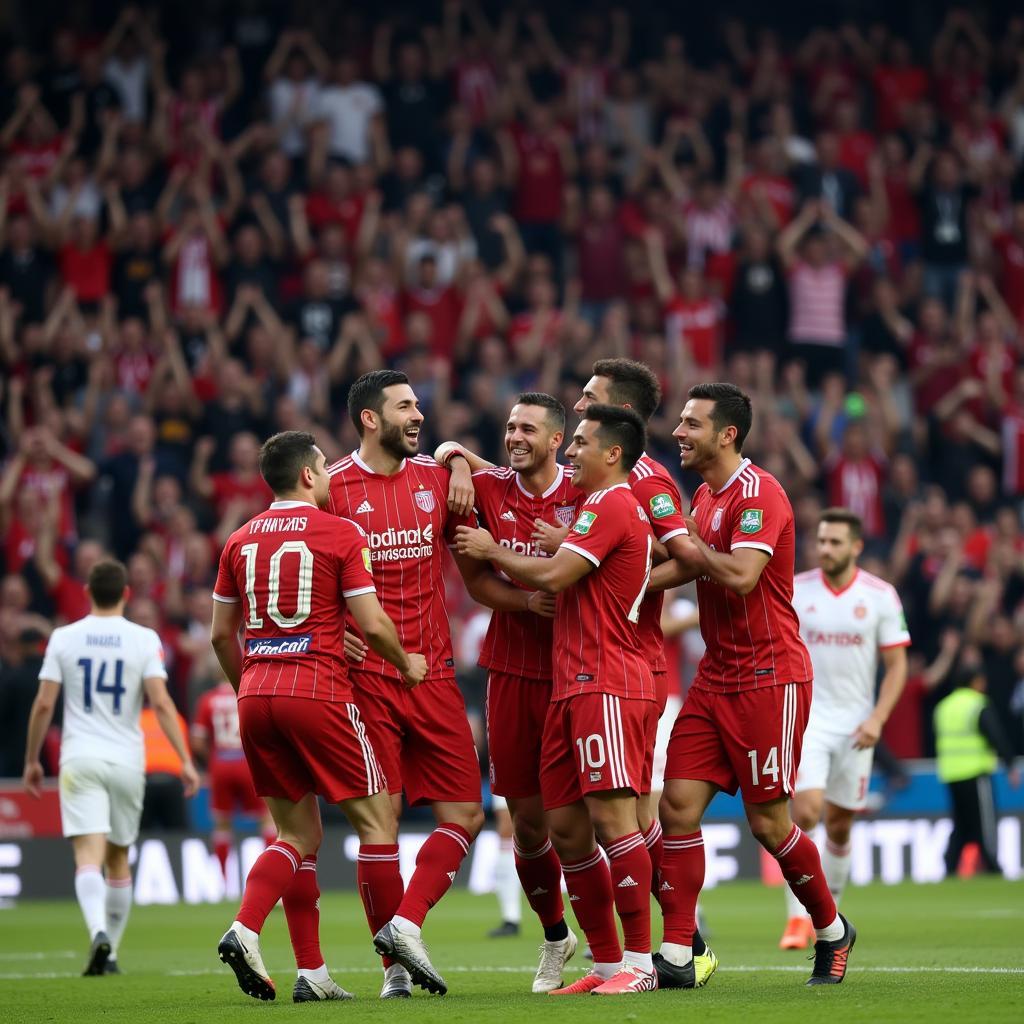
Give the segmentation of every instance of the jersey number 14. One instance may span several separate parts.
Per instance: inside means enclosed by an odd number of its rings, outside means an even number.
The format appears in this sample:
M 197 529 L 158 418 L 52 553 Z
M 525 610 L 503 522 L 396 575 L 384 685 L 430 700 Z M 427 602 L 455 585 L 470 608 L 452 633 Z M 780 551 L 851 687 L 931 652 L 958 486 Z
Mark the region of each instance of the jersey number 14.
M 121 699 L 126 690 L 123 684 L 123 661 L 119 659 L 113 662 L 113 684 L 108 684 L 106 679 L 108 663 L 105 659 L 95 663 L 90 657 L 78 660 L 78 666 L 82 671 L 84 709 L 88 712 L 93 712 L 93 693 L 111 695 L 113 715 L 121 714 Z M 98 671 L 93 675 L 94 664 L 98 664 Z

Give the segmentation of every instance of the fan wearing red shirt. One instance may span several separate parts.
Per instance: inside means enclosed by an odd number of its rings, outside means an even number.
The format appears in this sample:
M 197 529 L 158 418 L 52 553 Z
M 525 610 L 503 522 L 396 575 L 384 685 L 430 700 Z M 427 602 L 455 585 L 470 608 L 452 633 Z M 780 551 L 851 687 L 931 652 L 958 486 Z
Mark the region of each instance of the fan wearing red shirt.
M 999 257 L 999 279 L 1002 296 L 1019 324 L 1024 325 L 1024 202 L 1018 202 L 1013 205 L 1011 231 L 993 237 L 993 247 Z
M 445 357 L 451 357 L 455 345 L 459 320 L 462 310 L 462 298 L 456 286 L 439 284 L 436 257 L 428 254 L 421 257 L 415 268 L 415 281 L 403 290 L 401 298 L 403 320 L 416 312 L 424 314 L 431 323 L 430 346 L 433 354 Z
M 777 859 L 784 877 L 813 920 L 817 936 L 814 968 L 808 985 L 841 983 L 856 932 L 837 911 L 814 842 L 792 823 L 789 810 L 811 698 L 811 664 L 792 605 L 795 552 L 794 514 L 780 483 L 740 454 L 752 421 L 751 399 L 733 384 L 719 383 L 692 386 L 674 434 L 680 446 L 682 469 L 698 471 L 704 481 L 693 498 L 690 534 L 703 563 L 695 575 L 691 564 L 666 563 L 651 584 L 662 588 L 696 576 L 701 634 L 707 647 L 670 737 L 661 810 L 665 849 L 662 867 L 664 940 L 657 962 L 662 985 L 685 985 L 693 975 L 691 949 L 696 901 L 704 880 L 703 814 L 717 792 L 740 790 L 753 836 Z
M 192 752 L 205 761 L 210 781 L 210 808 L 214 826 L 213 839 L 214 851 L 226 880 L 227 876 L 227 861 L 233 840 L 232 815 L 236 810 L 260 819 L 262 833 L 268 846 L 277 839 L 277 831 L 267 805 L 255 792 L 251 774 L 243 752 L 239 723 L 237 696 L 230 683 L 224 679 L 201 696 L 197 705 L 190 733 Z
M 379 953 L 397 961 L 432 991 L 446 991 L 444 981 L 431 966 L 419 936 L 428 910 L 444 896 L 483 823 L 479 764 L 462 696 L 456 683 L 443 573 L 445 541 L 453 545 L 456 524 L 472 520 L 472 494 L 457 503 L 460 515 L 448 510 L 449 474 L 430 457 L 417 454 L 423 415 L 405 373 L 382 369 L 362 375 L 348 392 L 348 410 L 361 440 L 359 449 L 330 467 L 330 508 L 360 524 L 366 531 L 379 593 L 405 647 L 423 651 L 429 665 L 425 682 L 414 690 L 404 689 L 399 671 L 371 652 L 351 671 L 358 701 L 385 772 L 397 811 L 403 791 L 409 805 L 431 805 L 438 825 L 418 853 L 416 870 L 403 897 L 392 905 L 375 904 L 381 926 L 374 940 Z M 522 593 L 481 564 L 460 556 L 455 559 L 472 598 L 500 611 L 523 608 Z M 409 975 L 385 978 L 385 992 L 409 991 Z M 397 873 L 398 847 L 393 844 L 374 852 L 375 859 L 390 858 Z
M 319 948 L 319 914 L 315 864 L 322 833 L 317 795 L 339 805 L 360 837 L 361 851 L 375 851 L 397 840 L 397 822 L 383 773 L 354 699 L 343 647 L 346 613 L 352 616 L 373 648 L 395 668 L 407 686 L 415 686 L 426 676 L 426 658 L 405 652 L 375 593 L 367 537 L 357 525 L 322 510 L 329 500 L 329 480 L 323 455 L 311 434 L 290 430 L 271 437 L 260 451 L 260 470 L 277 500 L 230 536 L 222 554 L 215 588 L 211 641 L 226 678 L 239 695 L 238 711 L 241 740 L 257 794 L 265 798 L 278 830 L 278 839 L 259 856 L 248 875 L 240 911 L 218 946 L 219 957 L 232 968 L 243 992 L 262 1000 L 274 999 L 276 990 L 260 955 L 259 932 L 275 903 L 282 897 L 299 973 L 292 996 L 297 1002 L 348 997 L 330 978 Z M 368 909 L 392 900 L 402 881 L 396 863 L 392 871 L 359 872 L 359 887 Z
M 658 987 L 650 952 L 650 891 L 652 864 L 638 820 L 637 799 L 650 785 L 644 777 L 657 726 L 658 709 L 649 652 L 643 647 L 637 625 L 651 567 L 653 543 L 649 517 L 629 488 L 629 474 L 642 455 L 647 434 L 642 419 L 632 410 L 594 403 L 587 408 L 566 453 L 573 471 L 572 482 L 587 494 L 566 540 L 550 559 L 521 554 L 498 543 L 485 529 L 458 528 L 460 552 L 490 561 L 519 582 L 556 595 L 552 704 L 545 720 L 539 781 L 552 838 L 560 859 L 577 919 L 587 936 L 594 958 L 594 971 L 552 995 L 621 994 L 652 991 Z M 617 935 L 614 909 L 622 923 L 625 953 Z M 610 869 L 595 844 L 595 835 L 610 859 Z

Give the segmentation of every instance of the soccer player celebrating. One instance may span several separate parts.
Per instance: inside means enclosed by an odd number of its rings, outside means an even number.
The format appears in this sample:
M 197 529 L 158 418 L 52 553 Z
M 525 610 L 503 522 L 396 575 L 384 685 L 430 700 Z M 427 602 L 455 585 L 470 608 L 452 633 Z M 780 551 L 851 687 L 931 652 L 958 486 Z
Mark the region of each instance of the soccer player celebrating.
M 378 591 L 404 645 L 424 651 L 429 666 L 424 684 L 411 692 L 402 686 L 399 672 L 371 652 L 352 671 L 353 682 L 396 807 L 400 811 L 402 791 L 410 805 L 431 805 L 438 825 L 418 853 L 415 872 L 403 896 L 398 866 L 398 846 L 393 842 L 360 854 L 360 877 L 388 878 L 387 897 L 366 902 L 367 913 L 377 927 L 374 944 L 385 960 L 384 998 L 408 996 L 411 978 L 432 992 L 446 992 L 445 982 L 432 966 L 419 932 L 427 913 L 446 893 L 483 822 L 478 760 L 461 693 L 456 685 L 443 575 L 443 541 L 453 543 L 456 524 L 468 521 L 448 512 L 449 475 L 432 457 L 416 455 L 423 416 L 407 377 L 398 371 L 380 370 L 365 374 L 350 388 L 347 408 L 360 437 L 360 448 L 330 467 L 331 510 L 360 524 L 367 533 Z M 471 597 L 497 610 L 521 610 L 526 606 L 523 592 L 495 575 L 489 567 L 455 555 Z M 472 511 L 471 491 L 464 510 Z
M 158 634 L 123 618 L 127 573 L 120 562 L 101 560 L 89 571 L 87 589 L 91 605 L 90 615 L 52 632 L 39 674 L 39 688 L 29 718 L 23 785 L 28 792 L 38 797 L 43 777 L 39 754 L 62 688 L 64 692 L 59 782 L 63 834 L 71 840 L 76 867 L 75 891 L 92 944 L 84 975 L 117 974 L 118 947 L 126 926 L 132 899 L 132 882 L 127 851 L 138 835 L 145 786 L 143 737 L 140 721 L 144 694 L 149 700 L 160 727 L 182 761 L 182 780 L 186 797 L 197 792 L 199 779 L 186 748 L 174 705 L 167 691 L 163 651 Z
M 237 691 L 240 735 L 257 794 L 265 798 L 278 829 L 278 838 L 258 857 L 247 878 L 240 911 L 218 946 L 219 957 L 232 968 L 243 991 L 262 1000 L 275 999 L 275 988 L 262 960 L 258 936 L 271 909 L 282 899 L 298 970 L 292 998 L 298 1002 L 351 998 L 330 977 L 319 948 L 319 892 L 316 880 L 316 856 L 323 837 L 317 795 L 339 805 L 361 839 L 361 852 L 391 846 L 397 839 L 397 822 L 381 768 L 353 697 L 343 646 L 346 610 L 377 654 L 391 664 L 405 687 L 415 687 L 426 675 L 426 658 L 406 652 L 376 597 L 366 536 L 358 526 L 324 511 L 330 495 L 324 456 L 311 434 L 290 430 L 267 439 L 260 452 L 260 472 L 276 498 L 269 508 L 232 533 L 221 555 L 210 638 L 226 678 Z M 369 891 L 363 899 L 389 898 L 373 878 L 360 881 Z M 244 626 L 244 644 L 240 647 L 237 633 Z
M 814 693 L 800 760 L 791 811 L 795 823 L 808 832 L 825 816 L 826 844 L 822 860 L 826 880 L 837 904 L 850 874 L 850 835 L 855 813 L 863 808 L 871 771 L 874 747 L 904 687 L 907 675 L 906 647 L 911 643 L 900 599 L 892 586 L 858 567 L 857 560 L 863 548 L 861 519 L 848 509 L 832 508 L 821 513 L 817 534 L 818 569 L 795 576 L 793 603 L 814 669 Z M 814 928 L 801 903 L 787 890 L 788 923 L 779 945 L 784 949 L 802 949 L 809 943 Z M 876 701 L 875 688 L 879 654 L 885 671 Z
M 716 792 L 741 790 L 751 833 L 776 859 L 788 884 L 812 918 L 817 937 L 811 985 L 841 983 L 857 933 L 835 908 L 814 842 L 792 823 L 789 810 L 811 698 L 811 664 L 792 604 L 795 551 L 794 519 L 790 502 L 778 481 L 742 456 L 742 447 L 753 417 L 749 397 L 731 383 L 694 385 L 675 431 L 683 468 L 698 472 L 704 481 L 693 497 L 690 534 L 703 562 L 697 581 L 700 628 L 707 648 L 675 724 L 669 745 L 660 813 L 665 835 L 661 898 L 665 940 L 655 960 L 662 987 L 685 987 L 693 984 L 692 940 L 697 900 L 706 869 L 700 822 Z M 658 567 L 652 586 L 673 585 L 693 577 L 692 565 L 670 562 Z
M 486 714 L 492 792 L 505 798 L 512 818 L 515 865 L 524 892 L 545 931 L 540 963 L 532 988 L 535 993 L 549 992 L 562 986 L 564 966 L 577 949 L 577 940 L 565 924 L 561 888 L 561 866 L 547 833 L 540 784 L 541 740 L 552 691 L 552 629 L 553 599 L 542 592 L 521 586 L 522 610 L 493 613 L 478 663 L 488 670 Z M 544 393 L 523 393 L 510 411 L 504 436 L 510 467 L 480 470 L 472 476 L 478 515 L 497 543 L 516 553 L 541 555 L 533 534 L 535 520 L 572 524 L 582 493 L 571 483 L 572 472 L 555 461 L 564 436 L 565 409 L 557 399 Z
M 243 752 L 238 720 L 237 696 L 233 687 L 225 680 L 221 680 L 216 686 L 202 694 L 198 702 L 190 733 L 193 752 L 206 763 L 210 784 L 210 809 L 214 826 L 213 839 L 214 851 L 226 880 L 228 859 L 233 839 L 232 816 L 236 809 L 260 820 L 261 831 L 268 846 L 277 838 L 277 830 L 266 804 L 255 792 L 250 771 Z
M 573 471 L 572 482 L 587 494 L 565 542 L 551 558 L 536 558 L 498 543 L 486 530 L 458 527 L 459 551 L 492 562 L 521 583 L 559 595 L 555 614 L 553 691 L 542 742 L 540 785 L 548 822 L 577 917 L 591 946 L 595 961 L 592 973 L 550 994 L 624 994 L 657 989 L 650 951 L 650 890 L 652 865 L 637 818 L 637 797 L 650 783 L 644 777 L 659 715 L 649 653 L 643 649 L 636 624 L 651 568 L 652 535 L 647 514 L 629 489 L 628 475 L 642 454 L 646 436 L 643 422 L 634 411 L 595 403 L 587 409 L 566 454 Z M 616 908 L 623 927 L 625 952 L 619 943 L 614 914 Z M 610 858 L 610 869 L 595 844 L 595 835 Z

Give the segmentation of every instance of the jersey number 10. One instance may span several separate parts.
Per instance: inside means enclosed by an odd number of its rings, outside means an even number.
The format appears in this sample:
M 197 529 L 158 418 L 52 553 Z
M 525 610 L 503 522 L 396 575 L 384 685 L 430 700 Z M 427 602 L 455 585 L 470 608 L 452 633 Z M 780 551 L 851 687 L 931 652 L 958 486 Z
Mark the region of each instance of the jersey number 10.
M 93 712 L 93 692 L 100 694 L 110 694 L 112 698 L 112 710 L 115 715 L 121 714 L 121 699 L 126 690 L 122 682 L 123 672 L 123 661 L 118 659 L 113 662 L 114 670 L 114 681 L 110 685 L 106 681 L 108 663 L 105 659 L 98 662 L 98 671 L 93 679 L 93 660 L 89 658 L 82 658 L 77 663 L 82 672 L 84 709 L 88 712 Z
M 314 555 L 304 541 L 285 541 L 270 558 L 267 586 L 268 596 L 266 613 L 282 629 L 296 628 L 307 619 L 311 611 Z M 242 546 L 240 550 L 245 560 L 245 590 L 248 615 L 245 625 L 248 630 L 259 630 L 264 626 L 264 620 L 258 613 L 256 594 L 256 564 L 259 545 L 254 543 Z M 282 561 L 286 555 L 298 555 L 297 588 L 294 614 L 284 615 L 280 609 L 280 590 Z

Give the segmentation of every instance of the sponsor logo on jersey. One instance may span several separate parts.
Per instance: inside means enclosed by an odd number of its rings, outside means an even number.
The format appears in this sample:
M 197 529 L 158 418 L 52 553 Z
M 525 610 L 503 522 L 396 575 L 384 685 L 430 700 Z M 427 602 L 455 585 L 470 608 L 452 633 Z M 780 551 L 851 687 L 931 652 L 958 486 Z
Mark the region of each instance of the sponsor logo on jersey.
M 429 490 L 418 490 L 414 495 L 416 505 L 423 511 L 427 513 L 433 512 L 435 508 L 435 498 L 433 492 Z
M 287 637 L 272 637 L 246 640 L 246 654 L 250 656 L 262 656 L 300 654 L 309 653 L 312 639 L 311 635 Z
M 355 510 L 355 514 L 364 514 L 372 512 L 374 510 L 372 505 L 368 500 L 364 500 Z
M 585 510 L 579 514 L 576 522 L 572 528 L 573 532 L 583 535 L 588 534 L 597 517 L 595 513 Z
M 361 548 L 361 554 L 364 567 L 368 573 L 372 573 L 372 565 L 371 552 L 369 548 Z
M 711 522 L 711 531 L 717 531 L 720 527 L 723 514 L 723 509 L 719 506 L 714 513 Z
M 649 503 L 652 517 L 656 519 L 661 519 L 674 514 L 678 511 L 670 494 L 666 493 L 659 493 L 651 498 Z
M 513 539 L 500 538 L 498 542 L 500 546 L 510 550 L 518 554 L 526 555 L 532 557 L 548 557 L 547 553 L 540 549 L 539 542 L 527 541 L 523 541 L 512 538 Z
M 389 562 L 430 557 L 433 553 L 433 524 L 428 524 L 422 528 L 404 529 L 389 528 L 383 531 L 372 531 L 368 533 L 372 562 Z
M 571 525 L 576 511 L 574 505 L 567 505 L 555 509 L 555 516 L 561 525 L 567 527 Z
M 864 638 L 859 634 L 843 632 L 828 632 L 812 629 L 807 632 L 806 641 L 813 645 L 846 647 L 853 646 L 863 646 Z
M 761 531 L 763 524 L 763 510 L 759 509 L 745 509 L 741 515 L 739 528 L 741 533 L 747 534 L 751 534 Z

